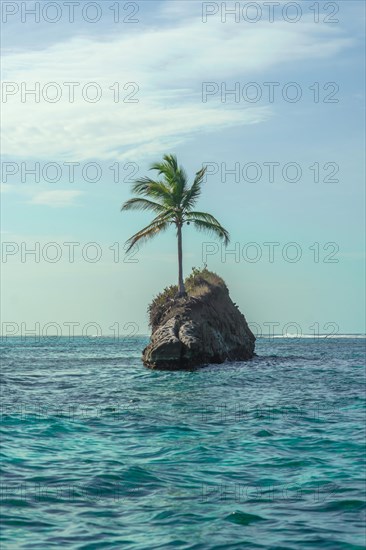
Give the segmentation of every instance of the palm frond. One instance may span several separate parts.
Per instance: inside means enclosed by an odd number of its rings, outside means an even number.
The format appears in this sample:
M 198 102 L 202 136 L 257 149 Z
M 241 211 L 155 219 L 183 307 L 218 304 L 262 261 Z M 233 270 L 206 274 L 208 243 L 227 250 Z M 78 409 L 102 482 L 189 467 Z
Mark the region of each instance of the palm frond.
M 216 220 L 216 222 L 208 221 L 203 220 L 205 219 L 200 219 L 200 217 L 192 217 L 186 218 L 188 222 L 189 220 L 199 231 L 203 231 L 209 234 L 211 234 L 220 239 L 222 239 L 226 247 L 229 244 L 230 240 L 229 234 L 225 228 Z M 207 216 L 211 217 L 210 215 Z
M 174 202 L 171 191 L 164 183 L 165 182 L 155 181 L 147 177 L 145 177 L 135 181 L 132 187 L 132 192 L 136 194 L 141 196 L 150 197 L 160 201 L 163 205 L 164 204 L 172 206 Z
M 210 214 L 205 212 L 194 211 L 190 211 L 185 214 L 185 219 L 187 219 L 187 221 L 193 221 L 193 219 L 195 219 L 203 221 L 217 225 L 220 225 L 220 223 L 214 216 Z
M 171 223 L 172 223 L 168 216 L 158 216 L 147 226 L 139 231 L 126 241 L 127 248 L 125 253 L 127 253 L 139 242 L 149 240 L 158 234 L 166 230 Z
M 166 207 L 160 204 L 150 200 L 143 198 L 138 197 L 134 197 L 125 202 L 121 207 L 121 211 L 134 210 L 151 210 L 159 214 L 166 212 Z
M 178 170 L 178 166 L 177 157 L 174 155 L 163 155 L 163 161 L 152 164 L 150 169 L 158 171 L 158 174 L 170 177 L 172 175 Z
M 176 207 L 179 207 L 187 188 L 188 177 L 183 167 L 179 166 L 175 155 L 164 155 L 162 162 L 154 163 L 151 167 L 152 170 L 156 170 L 159 176 L 163 176 L 164 183 L 171 193 Z
M 148 191 L 150 184 L 156 183 L 153 179 L 146 177 L 141 177 L 143 178 L 136 179 L 133 183 L 132 188 L 131 186 L 131 191 L 136 194 L 141 195 L 145 194 Z
M 202 190 L 202 184 L 206 171 L 206 166 L 197 172 L 193 183 L 190 189 L 188 189 L 185 193 L 182 204 L 184 209 L 189 210 L 193 207 L 196 202 L 201 194 Z

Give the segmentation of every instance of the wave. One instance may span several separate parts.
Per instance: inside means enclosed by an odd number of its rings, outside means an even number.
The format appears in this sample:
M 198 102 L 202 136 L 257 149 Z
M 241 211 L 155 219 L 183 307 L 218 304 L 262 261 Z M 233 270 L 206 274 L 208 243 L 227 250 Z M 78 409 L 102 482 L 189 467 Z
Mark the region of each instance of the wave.
M 303 334 L 299 335 L 295 334 L 288 334 L 282 335 L 264 336 L 259 336 L 256 338 L 274 338 L 285 339 L 289 338 L 298 339 L 316 339 L 320 338 L 325 339 L 336 339 L 340 338 L 347 339 L 366 339 L 366 334 L 330 334 L 332 335 L 326 334 Z

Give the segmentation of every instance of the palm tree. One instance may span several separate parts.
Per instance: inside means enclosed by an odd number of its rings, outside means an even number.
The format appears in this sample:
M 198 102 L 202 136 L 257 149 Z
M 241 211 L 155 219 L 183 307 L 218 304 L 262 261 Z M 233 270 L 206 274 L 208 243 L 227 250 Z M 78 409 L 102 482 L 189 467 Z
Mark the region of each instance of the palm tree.
M 193 224 L 198 230 L 210 233 L 222 240 L 226 246 L 229 242 L 229 234 L 221 225 L 215 217 L 210 214 L 193 210 L 194 206 L 202 191 L 201 186 L 207 168 L 200 169 L 196 174 L 192 186 L 188 186 L 187 174 L 182 167 L 178 165 L 176 155 L 165 155 L 162 162 L 154 163 L 150 169 L 156 171 L 159 179 L 155 180 L 145 177 L 138 179 L 133 183 L 132 192 L 140 196 L 129 199 L 122 205 L 121 210 L 150 210 L 157 214 L 150 224 L 135 234 L 126 242 L 127 248 L 126 252 L 130 251 L 138 242 L 143 242 L 166 230 L 172 223 L 177 229 L 178 251 L 178 263 L 179 273 L 178 280 L 179 296 L 186 295 L 183 279 L 182 252 L 182 228 L 184 223 Z

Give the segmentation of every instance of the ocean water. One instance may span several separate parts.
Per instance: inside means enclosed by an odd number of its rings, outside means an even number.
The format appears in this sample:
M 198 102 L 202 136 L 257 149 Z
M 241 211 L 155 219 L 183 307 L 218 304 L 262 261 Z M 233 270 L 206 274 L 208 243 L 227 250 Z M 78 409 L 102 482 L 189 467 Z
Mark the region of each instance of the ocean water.
M 139 356 L 148 339 L 136 337 L 119 341 L 108 338 L 43 339 L 40 343 L 13 337 L 3 341 L 1 439 L 2 471 L 1 495 L 2 515 L 2 549 L 121 549 L 142 550 L 178 548 L 195 550 L 212 549 L 365 549 L 365 373 L 364 368 L 365 338 L 257 339 L 257 356 L 251 362 L 209 366 L 192 372 L 166 372 L 144 369 Z

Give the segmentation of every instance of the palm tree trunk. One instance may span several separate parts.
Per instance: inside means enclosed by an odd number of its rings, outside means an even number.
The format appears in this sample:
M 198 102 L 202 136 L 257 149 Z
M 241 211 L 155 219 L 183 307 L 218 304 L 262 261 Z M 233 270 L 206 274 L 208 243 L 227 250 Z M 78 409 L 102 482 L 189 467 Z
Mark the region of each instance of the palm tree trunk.
M 178 283 L 179 295 L 183 296 L 186 294 L 183 279 L 183 275 L 182 254 L 182 225 L 178 223 L 177 225 L 178 247 L 178 268 L 179 272 L 178 279 Z

